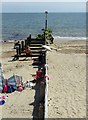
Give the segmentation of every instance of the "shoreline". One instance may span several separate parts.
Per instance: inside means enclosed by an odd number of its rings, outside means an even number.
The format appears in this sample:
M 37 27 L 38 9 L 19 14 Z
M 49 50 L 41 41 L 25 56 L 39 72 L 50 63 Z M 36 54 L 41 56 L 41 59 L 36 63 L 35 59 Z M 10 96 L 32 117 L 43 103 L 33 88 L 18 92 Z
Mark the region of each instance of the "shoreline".
M 63 40 L 67 41 L 78 40 L 87 40 L 87 39 L 86 35 L 85 37 L 63 37 L 57 36 L 53 36 L 54 40 L 58 40 L 61 41 L 59 40 L 65 41 Z M 18 41 L 21 41 L 25 39 L 26 38 L 19 40 L 19 39 L 15 40 L 17 39 L 8 40 L 10 39 L 4 40 L 0 39 L 0 42 L 14 42 L 20 40 Z M 34 36 L 33 38 L 35 38 Z

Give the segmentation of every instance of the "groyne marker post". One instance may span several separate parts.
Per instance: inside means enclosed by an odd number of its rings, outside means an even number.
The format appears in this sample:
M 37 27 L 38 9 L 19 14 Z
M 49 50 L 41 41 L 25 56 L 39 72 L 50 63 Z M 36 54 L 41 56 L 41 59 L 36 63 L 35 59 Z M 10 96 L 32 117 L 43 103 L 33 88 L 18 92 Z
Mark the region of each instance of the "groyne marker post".
M 48 118 L 48 78 L 46 77 L 46 82 L 45 95 L 45 119 Z M 47 62 L 45 66 L 46 70 L 46 76 L 49 74 L 47 74 L 48 68 Z
M 47 30 L 47 16 L 48 12 L 46 10 L 45 12 L 46 16 L 45 25 L 45 30 Z
M 45 93 L 45 113 L 44 117 L 45 119 L 48 118 L 48 78 L 46 77 L 46 82 Z M 46 34 L 45 33 L 47 29 L 47 17 L 48 13 L 49 12 L 45 11 L 45 28 L 44 32 L 45 44 L 46 42 Z M 47 59 L 45 58 L 46 59 L 45 68 L 46 72 L 46 76 L 49 75 L 48 74 L 48 70 Z M 47 54 L 47 51 L 46 52 Z M 46 56 L 46 55 L 45 54 L 45 56 Z

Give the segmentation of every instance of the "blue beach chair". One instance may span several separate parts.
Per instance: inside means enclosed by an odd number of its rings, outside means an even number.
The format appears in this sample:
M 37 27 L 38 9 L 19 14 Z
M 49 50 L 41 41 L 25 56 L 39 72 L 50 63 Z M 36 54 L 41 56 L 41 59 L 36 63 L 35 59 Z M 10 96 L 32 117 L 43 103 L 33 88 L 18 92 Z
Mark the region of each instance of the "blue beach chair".
M 0 93 L 2 93 L 3 89 L 4 78 L 2 74 L 2 67 L 0 62 Z
M 8 79 L 8 86 L 12 86 L 10 87 L 13 88 L 15 91 L 17 89 L 15 77 L 14 75 L 12 76 Z

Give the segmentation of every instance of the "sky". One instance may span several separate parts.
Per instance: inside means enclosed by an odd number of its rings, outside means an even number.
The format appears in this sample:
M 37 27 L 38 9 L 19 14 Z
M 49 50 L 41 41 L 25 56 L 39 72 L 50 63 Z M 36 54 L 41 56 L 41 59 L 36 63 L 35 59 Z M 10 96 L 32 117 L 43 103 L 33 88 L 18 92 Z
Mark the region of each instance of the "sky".
M 49 12 L 85 12 L 86 10 L 86 2 L 7 2 L 4 0 L 2 3 L 2 11 L 3 13 L 7 13 L 11 12 L 11 13 L 15 12 L 16 13 L 21 12 L 23 13 L 28 12 L 26 13 L 30 12 L 28 13 L 34 12 L 32 13 L 40 12 L 44 12 L 46 10 Z
M 0 0 L 3 2 L 87 2 L 87 0 Z

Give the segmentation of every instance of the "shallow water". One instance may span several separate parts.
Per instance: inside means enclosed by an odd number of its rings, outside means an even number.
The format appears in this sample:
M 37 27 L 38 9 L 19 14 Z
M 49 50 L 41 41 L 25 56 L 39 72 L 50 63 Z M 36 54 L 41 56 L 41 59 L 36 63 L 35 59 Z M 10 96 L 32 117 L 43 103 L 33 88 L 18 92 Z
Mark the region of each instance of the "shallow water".
M 32 36 L 36 36 L 38 33 L 42 33 L 42 28 L 44 28 L 45 24 L 45 14 L 43 13 L 3 13 L 2 16 L 2 39 L 5 40 L 25 39 L 29 34 L 32 34 Z M 86 14 L 84 13 L 49 13 L 48 16 L 48 26 L 53 32 L 53 36 L 58 37 L 56 36 L 63 37 L 85 37 L 86 35 Z

